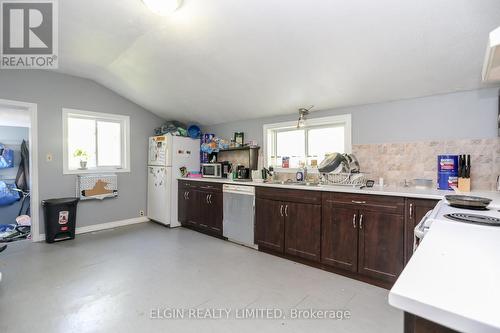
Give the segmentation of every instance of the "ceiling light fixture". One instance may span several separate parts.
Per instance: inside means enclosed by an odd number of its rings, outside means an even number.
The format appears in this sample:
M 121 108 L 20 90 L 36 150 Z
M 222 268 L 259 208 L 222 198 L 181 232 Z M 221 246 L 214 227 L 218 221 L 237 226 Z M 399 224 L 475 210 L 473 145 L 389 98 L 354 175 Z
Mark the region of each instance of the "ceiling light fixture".
M 182 5 L 182 0 L 142 0 L 145 5 L 154 13 L 162 16 L 166 16 L 173 13 L 174 12 Z
M 306 117 L 310 112 L 310 110 L 315 106 L 311 105 L 308 109 L 304 108 L 300 108 L 299 111 L 299 117 L 297 125 L 297 128 L 303 128 L 306 124 Z

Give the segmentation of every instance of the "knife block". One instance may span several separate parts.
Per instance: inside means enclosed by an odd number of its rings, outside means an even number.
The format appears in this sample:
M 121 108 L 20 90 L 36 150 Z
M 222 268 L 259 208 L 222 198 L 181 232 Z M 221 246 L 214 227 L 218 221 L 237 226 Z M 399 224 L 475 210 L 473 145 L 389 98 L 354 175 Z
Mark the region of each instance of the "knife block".
M 470 192 L 471 188 L 471 183 L 470 178 L 458 178 L 458 190 L 461 192 Z

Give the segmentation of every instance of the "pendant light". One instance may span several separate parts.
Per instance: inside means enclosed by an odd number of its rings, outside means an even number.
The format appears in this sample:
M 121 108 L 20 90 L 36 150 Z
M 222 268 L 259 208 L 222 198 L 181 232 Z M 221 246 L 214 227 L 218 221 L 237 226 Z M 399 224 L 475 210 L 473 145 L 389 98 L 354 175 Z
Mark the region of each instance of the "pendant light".
M 297 125 L 297 128 L 301 128 L 305 127 L 306 123 L 306 117 L 310 112 L 310 110 L 315 106 L 311 105 L 308 109 L 304 108 L 301 108 L 297 111 L 299 111 L 299 117 Z

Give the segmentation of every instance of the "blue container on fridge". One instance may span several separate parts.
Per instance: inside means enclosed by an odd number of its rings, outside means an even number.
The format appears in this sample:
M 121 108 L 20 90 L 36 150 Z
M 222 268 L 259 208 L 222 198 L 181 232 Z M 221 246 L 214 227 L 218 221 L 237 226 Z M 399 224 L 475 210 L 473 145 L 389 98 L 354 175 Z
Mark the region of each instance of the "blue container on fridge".
M 458 187 L 458 162 L 459 158 L 458 155 L 438 155 L 438 164 L 437 169 L 438 175 L 437 176 L 438 189 L 443 190 L 453 190 L 453 187 Z

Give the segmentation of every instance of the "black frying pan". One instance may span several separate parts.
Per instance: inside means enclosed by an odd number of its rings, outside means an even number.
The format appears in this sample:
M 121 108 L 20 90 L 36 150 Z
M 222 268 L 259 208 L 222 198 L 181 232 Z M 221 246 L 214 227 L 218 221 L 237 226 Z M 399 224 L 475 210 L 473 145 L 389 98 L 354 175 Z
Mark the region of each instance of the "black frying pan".
M 459 208 L 472 209 L 486 209 L 489 204 L 490 204 L 492 200 L 488 198 L 477 197 L 473 196 L 461 195 L 446 195 L 445 198 L 451 206 Z

